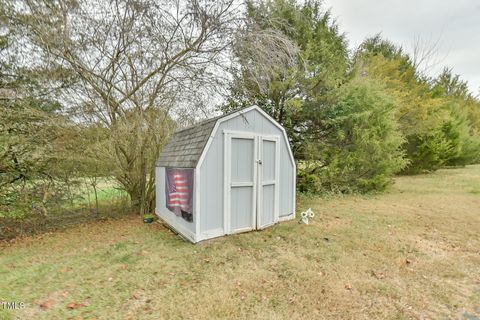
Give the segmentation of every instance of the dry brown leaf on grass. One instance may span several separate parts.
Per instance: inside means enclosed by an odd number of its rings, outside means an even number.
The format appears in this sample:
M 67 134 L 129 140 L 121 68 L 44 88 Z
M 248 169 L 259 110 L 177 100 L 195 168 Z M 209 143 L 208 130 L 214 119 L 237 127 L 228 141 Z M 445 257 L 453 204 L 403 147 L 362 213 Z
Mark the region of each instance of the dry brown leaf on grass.
M 39 305 L 42 310 L 46 310 L 51 308 L 54 304 L 55 303 L 54 300 L 50 299 L 49 299 L 45 301 L 39 304 Z
M 149 253 L 147 252 L 149 251 L 143 250 L 142 251 L 138 253 L 138 255 L 145 256 Z
M 132 298 L 136 300 L 139 300 L 140 299 L 140 295 L 136 293 L 134 293 L 133 295 L 132 293 Z
M 70 309 L 79 309 L 79 308 L 88 306 L 90 304 L 87 302 L 79 303 L 73 302 L 71 302 L 67 304 L 67 308 Z
M 378 279 L 384 279 L 386 277 L 384 273 L 382 272 L 376 272 L 372 270 L 371 273 L 372 276 Z

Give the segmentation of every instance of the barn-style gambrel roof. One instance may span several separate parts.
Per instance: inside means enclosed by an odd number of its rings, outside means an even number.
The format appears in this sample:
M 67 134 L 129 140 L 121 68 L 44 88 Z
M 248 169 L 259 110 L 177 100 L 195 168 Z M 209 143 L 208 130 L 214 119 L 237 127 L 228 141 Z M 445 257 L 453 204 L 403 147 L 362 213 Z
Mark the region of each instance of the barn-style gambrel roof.
M 215 134 L 214 130 L 217 123 L 233 117 L 240 116 L 252 110 L 257 110 L 278 127 L 282 130 L 285 140 L 288 145 L 288 140 L 284 128 L 257 106 L 250 107 L 233 111 L 214 118 L 208 119 L 197 124 L 180 130 L 175 132 L 163 149 L 156 164 L 157 167 L 195 168 L 196 167 L 209 140 Z M 293 155 L 289 147 L 288 150 L 292 163 L 294 163 Z

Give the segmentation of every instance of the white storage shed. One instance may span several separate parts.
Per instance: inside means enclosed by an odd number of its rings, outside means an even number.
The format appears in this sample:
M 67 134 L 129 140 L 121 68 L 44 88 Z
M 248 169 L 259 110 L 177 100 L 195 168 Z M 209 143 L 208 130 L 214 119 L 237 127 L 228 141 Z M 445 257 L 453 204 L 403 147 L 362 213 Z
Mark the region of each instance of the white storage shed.
M 219 236 L 265 228 L 281 221 L 295 218 L 295 187 L 296 171 L 294 158 L 284 128 L 257 106 L 254 106 L 202 122 L 174 133 L 170 140 L 163 149 L 156 166 L 156 214 L 164 221 L 187 239 L 194 243 Z

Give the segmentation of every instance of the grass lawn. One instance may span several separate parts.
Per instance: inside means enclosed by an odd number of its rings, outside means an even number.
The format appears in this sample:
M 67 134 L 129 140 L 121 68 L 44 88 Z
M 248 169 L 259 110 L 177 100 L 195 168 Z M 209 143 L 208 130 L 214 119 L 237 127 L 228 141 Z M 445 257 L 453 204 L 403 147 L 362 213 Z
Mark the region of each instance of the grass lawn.
M 350 196 L 328 199 L 301 199 L 298 205 L 299 211 L 311 207 L 317 215 L 308 226 L 293 221 L 282 223 L 264 231 L 225 237 L 193 245 L 185 242 L 160 224 L 144 225 L 138 216 L 92 223 L 54 233 L 27 238 L 0 247 L 0 301 L 24 302 L 27 308 L 10 311 L 0 310 L 0 319 L 201 319 L 224 318 L 269 319 L 480 319 L 480 165 L 465 168 L 441 170 L 434 174 L 398 178 L 388 193 L 374 196 Z

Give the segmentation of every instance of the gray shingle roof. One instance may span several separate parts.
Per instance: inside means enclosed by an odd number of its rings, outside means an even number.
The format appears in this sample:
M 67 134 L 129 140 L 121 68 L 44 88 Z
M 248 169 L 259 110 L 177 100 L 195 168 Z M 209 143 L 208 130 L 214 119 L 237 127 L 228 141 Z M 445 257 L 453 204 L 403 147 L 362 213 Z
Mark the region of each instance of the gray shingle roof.
M 195 125 L 181 130 L 174 133 L 163 149 L 157 162 L 157 166 L 168 167 L 191 168 L 195 167 L 208 140 L 217 121 L 219 119 L 227 115 L 222 115 L 222 116 L 206 120 Z

